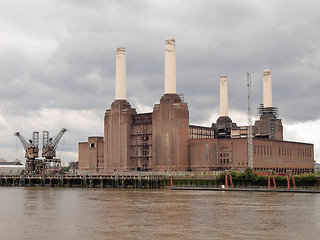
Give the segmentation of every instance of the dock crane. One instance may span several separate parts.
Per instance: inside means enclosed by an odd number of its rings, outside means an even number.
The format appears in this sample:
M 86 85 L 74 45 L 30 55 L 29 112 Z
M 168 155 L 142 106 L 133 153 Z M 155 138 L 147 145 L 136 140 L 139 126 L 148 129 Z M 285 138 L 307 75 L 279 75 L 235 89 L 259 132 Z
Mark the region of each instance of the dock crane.
M 42 157 L 44 157 L 44 161 L 45 167 L 47 171 L 55 172 L 61 170 L 61 161 L 62 160 L 54 158 L 56 157 L 56 151 L 58 144 L 63 136 L 67 129 L 63 128 L 62 128 L 58 134 L 55 137 L 51 138 L 49 136 L 49 132 L 47 131 L 43 131 L 43 142 L 42 153 Z
M 16 132 L 14 135 L 18 137 L 22 144 L 25 150 L 26 164 L 26 168 L 25 170 L 26 174 L 40 174 L 43 170 L 44 165 L 42 160 L 38 159 L 38 155 L 39 149 L 38 147 L 39 143 L 39 132 L 34 131 L 32 139 L 28 139 L 21 135 L 20 132 Z

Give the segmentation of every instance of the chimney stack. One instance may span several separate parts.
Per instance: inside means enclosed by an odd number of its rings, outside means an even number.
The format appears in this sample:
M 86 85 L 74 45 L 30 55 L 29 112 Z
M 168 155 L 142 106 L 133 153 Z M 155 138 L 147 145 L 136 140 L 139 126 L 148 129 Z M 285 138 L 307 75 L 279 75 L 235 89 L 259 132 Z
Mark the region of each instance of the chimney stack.
M 271 71 L 269 70 L 264 70 L 263 77 L 263 104 L 264 108 L 267 108 L 272 107 L 272 88 Z
M 227 80 L 227 76 L 221 76 L 220 79 L 220 116 L 228 116 L 228 89 Z
M 121 47 L 119 47 L 118 49 L 117 47 L 116 62 L 116 87 L 115 100 L 126 100 L 126 61 L 125 48 Z
M 172 38 L 165 40 L 165 94 L 176 94 L 176 65 L 175 46 L 175 40 Z

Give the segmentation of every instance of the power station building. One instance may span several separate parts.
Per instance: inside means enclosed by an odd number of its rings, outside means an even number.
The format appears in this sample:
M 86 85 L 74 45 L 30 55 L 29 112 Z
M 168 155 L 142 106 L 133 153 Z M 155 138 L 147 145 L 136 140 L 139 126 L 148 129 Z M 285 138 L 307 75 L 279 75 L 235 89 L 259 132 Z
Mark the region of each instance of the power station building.
M 176 72 L 175 39 L 166 39 L 165 44 L 165 90 L 159 104 L 155 104 L 151 113 L 137 113 L 126 99 L 126 57 L 124 48 L 118 48 L 116 56 L 116 80 L 115 101 L 111 104 L 111 108 L 106 110 L 104 118 L 104 136 L 89 137 L 87 142 L 79 142 L 79 171 L 95 172 L 154 171 L 207 171 L 231 169 L 241 170 L 248 166 L 248 126 L 237 126 L 228 115 L 228 97 L 227 76 L 220 77 L 220 116 L 215 123 L 208 127 L 189 125 L 189 113 L 188 106 L 176 92 Z M 252 128 L 252 147 L 253 169 L 258 170 L 272 169 L 277 172 L 284 173 L 288 170 L 292 170 L 296 174 L 314 171 L 314 152 L 313 144 L 283 141 L 283 129 L 281 119 L 278 118 L 277 109 L 272 106 L 272 89 L 271 74 L 270 70 L 265 70 L 263 77 L 263 102 L 259 109 L 260 117 Z

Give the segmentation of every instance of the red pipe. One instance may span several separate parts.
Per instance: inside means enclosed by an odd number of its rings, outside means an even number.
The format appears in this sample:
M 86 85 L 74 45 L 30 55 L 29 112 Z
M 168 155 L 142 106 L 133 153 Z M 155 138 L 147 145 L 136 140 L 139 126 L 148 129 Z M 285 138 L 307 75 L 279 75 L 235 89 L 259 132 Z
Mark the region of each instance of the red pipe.
M 292 179 L 294 187 L 295 191 L 296 189 L 295 180 L 294 179 L 294 175 L 292 173 Z
M 288 190 L 290 190 L 290 178 L 288 174 L 287 176 L 287 180 Z
M 234 188 L 234 187 L 231 174 L 228 176 L 230 176 L 230 180 L 232 188 Z
M 277 189 L 276 186 L 275 176 L 273 174 L 273 181 L 275 189 L 276 190 Z
M 226 173 L 225 178 L 225 183 L 227 189 L 228 187 L 228 177 L 227 179 L 228 175 Z

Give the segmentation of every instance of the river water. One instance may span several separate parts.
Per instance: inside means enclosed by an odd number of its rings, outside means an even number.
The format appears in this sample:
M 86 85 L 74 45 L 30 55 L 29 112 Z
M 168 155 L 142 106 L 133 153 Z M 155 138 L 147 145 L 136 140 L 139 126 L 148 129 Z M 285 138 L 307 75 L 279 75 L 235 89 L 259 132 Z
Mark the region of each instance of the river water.
M 145 190 L 91 189 L 44 188 L 0 187 L 0 239 L 46 239 L 50 240 L 65 239 L 79 240 L 84 239 L 223 239 L 320 239 L 320 194 L 281 193 L 267 192 L 221 192 L 197 191 Z

